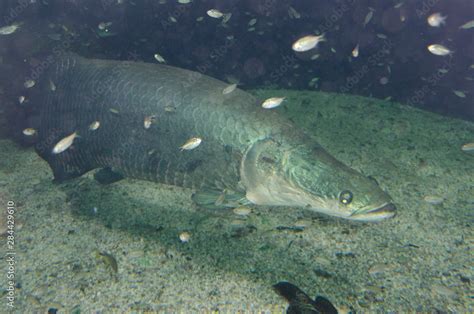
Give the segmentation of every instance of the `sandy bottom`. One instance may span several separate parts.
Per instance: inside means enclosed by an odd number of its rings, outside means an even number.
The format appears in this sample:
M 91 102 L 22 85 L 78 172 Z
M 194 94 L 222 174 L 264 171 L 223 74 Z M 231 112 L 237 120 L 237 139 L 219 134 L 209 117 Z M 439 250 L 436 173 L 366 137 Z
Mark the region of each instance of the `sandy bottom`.
M 14 247 L 9 249 L 3 236 L 2 252 L 15 252 L 15 312 L 26 313 L 54 308 L 75 313 L 133 311 L 188 312 L 200 310 L 241 311 L 283 311 L 287 305 L 270 287 L 279 281 L 286 280 L 297 285 L 312 296 L 324 295 L 341 309 L 353 309 L 359 312 L 394 312 L 416 311 L 473 312 L 472 268 L 474 193 L 474 156 L 460 151 L 461 144 L 474 141 L 474 124 L 444 117 L 392 103 L 366 98 L 322 93 L 278 90 L 254 92 L 260 97 L 287 96 L 285 105 L 277 109 L 316 137 L 327 150 L 351 167 L 374 177 L 393 198 L 398 208 L 398 216 L 380 223 L 358 223 L 326 217 L 303 209 L 258 207 L 243 220 L 230 211 L 214 211 L 195 208 L 190 199 L 190 191 L 148 182 L 128 179 L 106 186 L 96 183 L 90 174 L 60 185 L 51 183 L 52 174 L 48 166 L 30 149 L 21 148 L 8 139 L 0 140 L 0 201 L 5 210 L 8 201 L 14 201 L 17 224 Z M 0 276 L 1 312 L 7 308 L 8 284 L 6 274 Z M 118 272 L 96 254 L 97 250 L 112 255 L 117 262 Z M 281 230 L 280 226 L 295 226 L 306 225 L 303 231 Z M 183 244 L 178 237 L 184 230 L 191 234 L 189 242 Z M 441 204 L 433 204 L 425 200 L 426 195 L 442 198 Z M 2 253 L 2 268 L 7 274 L 9 257 Z

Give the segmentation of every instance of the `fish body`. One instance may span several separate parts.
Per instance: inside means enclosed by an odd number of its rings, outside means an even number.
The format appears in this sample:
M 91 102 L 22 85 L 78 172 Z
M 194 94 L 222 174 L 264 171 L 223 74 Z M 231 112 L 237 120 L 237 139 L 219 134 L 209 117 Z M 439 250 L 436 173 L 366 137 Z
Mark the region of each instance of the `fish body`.
M 36 130 L 32 128 L 28 128 L 24 129 L 22 133 L 27 136 L 32 136 L 36 134 Z
M 281 104 L 285 99 L 285 97 L 273 97 L 266 99 L 262 104 L 262 108 L 267 109 L 272 109 L 277 107 L 281 105 Z
M 14 24 L 6 26 L 0 28 L 0 35 L 8 35 L 12 34 L 18 30 L 21 27 L 22 23 L 14 23 Z
M 218 19 L 223 17 L 225 15 L 222 12 L 216 9 L 211 9 L 206 12 L 209 17 L 210 15 L 210 17 Z
M 233 84 L 231 84 L 225 87 L 222 92 L 224 95 L 232 93 L 237 87 L 237 84 L 235 83 Z
M 24 85 L 25 88 L 31 88 L 35 86 L 36 82 L 34 80 L 28 79 L 30 80 L 26 80 L 23 85 Z
M 155 61 L 156 60 L 161 63 L 166 63 L 165 59 L 159 54 L 158 53 L 154 54 Z
M 92 131 L 93 131 L 97 130 L 100 126 L 100 122 L 98 121 L 93 121 L 89 126 L 89 130 Z
M 459 27 L 461 29 L 467 29 L 474 28 L 474 20 L 470 20 L 472 21 L 467 22 Z
M 364 25 L 364 27 L 370 22 L 372 18 L 374 13 L 374 9 L 373 9 L 369 7 L 369 11 L 365 17 L 363 25 Z
M 355 59 L 356 58 L 359 56 L 359 45 L 358 43 L 352 51 L 352 55 Z
M 474 153 L 474 142 L 470 143 L 467 143 L 462 145 L 461 148 L 462 151 L 467 152 Z
M 77 132 L 75 132 L 65 137 L 58 142 L 53 148 L 52 153 L 55 154 L 59 154 L 65 151 L 72 145 L 74 140 L 77 136 Z
M 111 168 L 128 177 L 191 188 L 197 192 L 226 190 L 226 199 L 231 195 L 240 195 L 248 202 L 260 205 L 303 207 L 326 214 L 355 220 L 372 221 L 392 217 L 396 211 L 391 198 L 373 181 L 338 161 L 328 153 L 315 141 L 275 111 L 262 108 L 255 97 L 237 88 L 231 93 L 223 95 L 226 83 L 198 73 L 161 64 L 121 61 L 87 59 L 67 53 L 49 67 L 35 92 L 39 115 L 32 127 L 38 130 L 36 152 L 48 162 L 57 181 L 75 178 L 93 169 Z M 144 128 L 144 118 L 151 112 L 158 116 L 160 123 L 148 129 Z M 100 129 L 94 132 L 89 131 L 90 121 L 100 121 Z M 62 153 L 55 153 L 54 144 L 65 140 Z M 53 92 L 47 88 L 48 78 L 56 82 L 57 91 Z M 73 134 L 81 134 L 81 140 L 74 142 L 74 149 L 67 149 L 74 139 Z M 205 145 L 195 146 L 198 141 L 187 141 L 199 135 Z M 173 113 L 165 110 L 173 105 Z M 62 139 L 70 133 L 69 140 Z
M 438 44 L 431 44 L 433 45 L 429 45 L 427 48 L 431 53 L 435 55 L 442 56 L 451 55 L 453 52 L 446 47 L 442 45 Z
M 149 129 L 151 127 L 152 123 L 156 122 L 156 116 L 152 115 L 150 116 L 148 116 L 144 118 L 144 122 L 143 124 L 145 129 Z
M 181 146 L 180 149 L 183 150 L 190 150 L 194 149 L 200 145 L 202 141 L 202 139 L 198 137 L 194 137 L 186 141 L 186 143 Z
M 292 49 L 297 52 L 302 52 L 310 50 L 316 47 L 320 42 L 325 41 L 325 35 L 323 34 L 318 36 L 311 35 L 305 36 L 295 41 L 292 46 Z

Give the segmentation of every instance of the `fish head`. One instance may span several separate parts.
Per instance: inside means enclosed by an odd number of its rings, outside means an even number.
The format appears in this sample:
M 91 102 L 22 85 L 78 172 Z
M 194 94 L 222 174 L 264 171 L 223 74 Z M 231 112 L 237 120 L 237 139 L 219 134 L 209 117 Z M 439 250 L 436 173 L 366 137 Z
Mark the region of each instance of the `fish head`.
M 242 161 L 241 170 L 241 179 L 246 191 L 246 198 L 256 204 L 260 205 L 304 207 L 314 211 L 351 220 L 368 221 L 376 221 L 395 216 L 396 209 L 389 195 L 382 190 L 374 180 L 366 177 L 337 160 L 319 146 L 312 148 L 306 144 L 296 145 L 285 145 L 272 140 L 262 140 L 252 145 L 246 153 Z

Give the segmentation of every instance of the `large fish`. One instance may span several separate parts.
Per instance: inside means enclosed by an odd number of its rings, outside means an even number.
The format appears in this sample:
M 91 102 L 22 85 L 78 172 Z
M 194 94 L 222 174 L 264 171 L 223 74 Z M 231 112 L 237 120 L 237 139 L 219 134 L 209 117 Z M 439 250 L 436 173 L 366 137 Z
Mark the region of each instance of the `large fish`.
M 38 85 L 39 117 L 32 127 L 38 130 L 36 152 L 49 163 L 57 181 L 77 177 L 95 168 L 109 168 L 119 172 L 125 176 L 191 188 L 196 191 L 194 199 L 200 204 L 230 204 L 237 199 L 259 205 L 304 207 L 310 210 L 354 220 L 373 221 L 394 216 L 395 210 L 392 200 L 376 183 L 338 161 L 326 152 L 317 142 L 274 111 L 263 109 L 253 96 L 239 89 L 223 94 L 227 84 L 202 74 L 170 66 L 137 62 L 88 59 L 72 54 L 66 54 L 56 60 L 42 76 Z M 77 136 L 71 146 L 61 153 L 54 153 L 54 146 L 75 131 Z M 199 138 L 203 141 L 195 149 L 185 150 L 179 148 L 191 138 Z M 153 122 L 144 128 L 144 120 L 153 116 Z M 54 81 L 55 89 L 47 88 Z

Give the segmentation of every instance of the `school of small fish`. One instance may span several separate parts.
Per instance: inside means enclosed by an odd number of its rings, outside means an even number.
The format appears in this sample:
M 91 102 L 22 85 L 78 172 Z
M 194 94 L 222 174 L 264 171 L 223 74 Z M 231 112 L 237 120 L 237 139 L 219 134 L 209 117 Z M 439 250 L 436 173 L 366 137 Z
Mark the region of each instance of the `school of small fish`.
M 166 63 L 165 59 L 160 55 L 161 54 L 156 53 L 154 55 L 155 60 L 161 63 Z
M 27 128 L 23 130 L 23 134 L 27 136 L 32 136 L 36 134 L 38 132 L 35 129 L 31 128 Z
M 198 137 L 193 137 L 188 140 L 181 146 L 180 147 L 181 150 L 192 150 L 196 148 L 202 143 L 202 139 Z
M 95 121 L 93 122 L 89 125 L 89 129 L 90 131 L 94 131 L 98 129 L 100 127 L 100 123 L 99 121 Z
M 27 88 L 31 88 L 35 86 L 36 84 L 37 83 L 33 80 L 29 79 L 30 80 L 26 80 L 24 83 L 24 87 Z
M 326 41 L 325 33 L 318 35 L 308 35 L 301 37 L 294 41 L 291 47 L 294 52 L 305 52 L 317 48 L 320 43 Z M 58 142 L 53 149 L 52 153 L 57 154 L 61 153 L 71 147 L 74 141 L 78 136 L 76 131 Z M 452 56 L 455 52 L 443 44 L 436 43 L 427 45 L 427 50 L 432 54 L 438 56 Z M 427 24 L 432 27 L 438 28 L 447 24 L 447 16 L 438 11 L 429 15 L 426 19 Z M 279 107 L 285 100 L 285 97 L 271 97 L 262 102 L 261 107 L 265 109 L 271 109 Z M 216 19 L 221 19 L 223 24 L 227 22 L 233 14 L 225 13 L 217 9 L 212 8 L 206 12 L 209 17 Z M 182 150 L 193 150 L 201 144 L 202 139 L 198 137 L 192 137 L 178 148 Z M 0 28 L 0 35 L 10 35 L 16 32 L 24 23 L 18 22 Z M 113 22 L 100 22 L 97 26 L 100 37 L 108 36 L 109 29 L 113 24 Z M 364 27 L 372 21 L 376 10 L 369 7 L 361 26 Z M 156 115 L 151 115 L 144 118 L 143 125 L 144 129 L 149 129 L 156 120 Z M 230 94 L 236 90 L 238 83 L 233 83 L 223 88 L 222 93 L 224 96 Z M 288 9 L 288 16 L 292 19 L 300 19 L 302 15 L 291 6 Z M 466 30 L 474 28 L 474 20 L 466 22 L 458 27 L 459 29 Z M 258 22 L 257 18 L 251 18 L 248 22 L 248 31 L 253 31 Z M 351 52 L 353 58 L 359 57 L 361 44 L 357 43 Z M 28 89 L 34 87 L 37 83 L 33 80 L 29 79 L 23 82 L 24 87 Z M 96 131 L 101 125 L 99 121 L 93 121 L 89 126 L 89 131 Z M 35 135 L 37 131 L 32 128 L 27 128 L 22 131 L 25 136 L 31 136 Z M 466 98 L 466 91 L 460 90 L 452 90 L 453 94 L 460 98 Z M 166 63 L 164 57 L 158 53 L 154 53 L 154 59 L 160 63 Z M 317 87 L 319 78 L 315 77 L 309 81 L 308 86 L 315 88 Z M 379 84 L 384 85 L 389 83 L 389 76 L 383 76 L 379 78 Z M 49 80 L 49 89 L 54 92 L 57 88 L 56 84 L 51 80 Z M 172 113 L 176 109 L 171 104 L 165 107 L 165 112 Z M 21 105 L 26 101 L 26 97 L 22 95 L 18 97 L 18 101 Z M 377 33 L 376 37 L 384 40 L 388 38 L 385 34 Z M 463 151 L 472 150 L 471 144 L 467 144 L 462 147 Z M 192 2 L 191 0 L 176 0 L 180 4 L 188 4 Z M 310 60 L 315 60 L 319 58 L 321 54 L 315 53 L 310 58 Z M 393 7 L 397 9 L 403 7 L 403 0 Z M 442 68 L 437 71 L 443 74 L 448 73 L 448 69 Z M 114 108 L 109 108 L 110 112 L 118 115 L 119 111 Z M 169 16 L 170 21 L 175 23 L 179 21 L 175 17 Z M 405 16 L 400 12 L 400 20 L 404 21 Z M 335 47 L 329 47 L 331 52 L 336 53 Z M 390 65 L 387 65 L 387 73 L 391 73 Z M 230 35 L 226 39 L 233 40 L 234 36 Z M 201 15 L 196 21 L 201 21 L 204 19 Z M 69 31 L 66 26 L 61 26 L 68 33 Z M 299 65 L 294 66 L 296 69 Z M 470 68 L 474 68 L 473 64 Z
M 144 122 L 144 127 L 145 129 L 149 129 L 151 127 L 152 123 L 156 122 L 156 116 L 154 115 L 149 116 L 145 117 Z
M 231 84 L 227 86 L 227 87 L 223 89 L 222 94 L 224 95 L 232 93 L 237 87 L 237 86 L 236 82 L 235 84 Z

